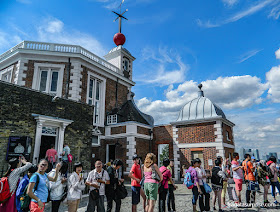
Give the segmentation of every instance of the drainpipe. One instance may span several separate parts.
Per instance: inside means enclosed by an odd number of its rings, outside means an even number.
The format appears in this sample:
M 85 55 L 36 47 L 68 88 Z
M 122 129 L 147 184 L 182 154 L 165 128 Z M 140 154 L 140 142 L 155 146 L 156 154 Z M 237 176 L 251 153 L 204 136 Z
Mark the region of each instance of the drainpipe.
M 150 136 L 149 145 L 149 151 L 151 154 L 152 150 L 152 136 L 153 132 L 150 128 L 149 132 Z
M 118 84 L 119 78 L 117 78 L 116 85 L 116 94 L 115 99 L 116 103 L 115 104 L 115 108 L 119 107 L 118 106 Z
M 70 57 L 68 58 L 67 71 L 67 78 L 66 85 L 65 94 L 65 98 L 68 99 L 69 92 L 70 78 L 70 70 L 71 66 Z

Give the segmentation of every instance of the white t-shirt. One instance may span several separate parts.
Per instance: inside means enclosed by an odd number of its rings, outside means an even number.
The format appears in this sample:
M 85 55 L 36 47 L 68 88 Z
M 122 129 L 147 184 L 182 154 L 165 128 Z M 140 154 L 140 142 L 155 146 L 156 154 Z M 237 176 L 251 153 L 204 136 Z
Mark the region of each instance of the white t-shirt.
M 243 170 L 240 168 L 235 171 L 233 171 L 233 169 L 238 167 L 240 166 L 239 162 L 235 161 L 232 161 L 232 166 L 231 166 L 232 168 L 233 178 L 238 179 L 243 179 Z
M 103 183 L 98 183 L 97 180 L 98 178 L 104 181 L 105 181 L 105 182 L 110 180 L 108 173 L 106 170 L 102 169 L 100 173 L 97 172 L 96 169 L 95 169 L 90 172 L 86 181 L 90 183 L 93 183 L 100 186 L 99 190 L 99 194 L 101 195 L 105 195 L 105 184 Z M 96 189 L 95 187 L 91 186 L 90 185 L 90 190 L 92 190 Z

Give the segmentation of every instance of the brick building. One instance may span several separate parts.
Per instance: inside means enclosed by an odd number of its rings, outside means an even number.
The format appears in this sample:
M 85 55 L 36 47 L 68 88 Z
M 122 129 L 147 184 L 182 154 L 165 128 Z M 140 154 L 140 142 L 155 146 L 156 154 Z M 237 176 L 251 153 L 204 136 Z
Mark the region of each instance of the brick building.
M 0 80 L 4 82 L 0 85 L 4 88 L 0 90 L 1 95 L 5 96 L 1 100 L 0 132 L 1 142 L 1 155 L 6 155 L 6 150 L 11 136 L 16 137 L 28 136 L 32 142 L 31 146 L 30 159 L 35 163 L 44 156 L 43 153 L 54 143 L 57 151 L 61 153 L 64 143 L 68 143 L 75 160 L 85 160 L 88 168 L 92 167 L 95 159 L 99 158 L 106 162 L 116 158 L 126 161 L 124 171 L 128 171 L 133 163 L 132 158 L 133 154 L 137 153 L 143 157 L 151 147 L 151 131 L 153 127 L 153 118 L 139 111 L 134 102 L 131 88 L 136 84 L 132 81 L 133 63 L 135 59 L 127 49 L 120 45 L 112 49 L 103 59 L 80 46 L 38 42 L 24 41 L 0 55 Z M 3 111 L 2 107 L 9 108 L 7 104 L 17 104 L 19 108 L 25 107 L 27 100 L 31 109 L 13 111 L 14 117 L 8 115 L 11 111 Z M 79 119 L 76 115 L 86 113 L 86 117 L 81 125 L 76 127 Z M 22 97 L 15 94 L 24 92 L 23 102 L 14 100 Z M 10 130 L 6 123 L 12 124 L 14 130 Z M 4 95 L 5 89 L 14 95 Z M 67 107 L 58 106 L 62 101 Z M 81 136 L 85 131 L 91 135 Z M 60 108 L 60 113 L 56 113 L 57 108 Z M 21 123 L 29 123 L 24 125 L 24 130 Z M 84 108 L 93 108 L 91 110 Z
M 174 159 L 174 168 L 175 178 L 179 179 L 181 175 L 181 168 L 184 164 L 188 166 L 191 160 L 195 158 L 200 158 L 205 169 L 211 169 L 217 156 L 221 156 L 224 158 L 231 158 L 235 148 L 234 144 L 233 131 L 234 124 L 228 120 L 222 110 L 214 102 L 203 96 L 202 85 L 199 86 L 198 97 L 189 102 L 180 110 L 178 118 L 175 122 L 171 122 L 170 125 L 160 126 L 155 126 L 153 130 L 154 132 L 154 136 L 155 152 L 157 153 L 159 145 L 168 144 L 169 146 L 169 157 Z
M 164 145 L 170 148 L 164 153 L 175 160 L 175 177 L 179 180 L 181 165 L 189 163 L 192 158 L 200 157 L 206 169 L 210 169 L 213 165 L 216 156 L 230 157 L 234 150 L 233 128 L 234 124 L 228 120 L 223 112 L 219 107 L 204 96 L 203 91 L 199 90 L 199 96 L 185 105 L 179 113 L 178 119 L 168 125 L 154 127 L 154 121 L 152 117 L 140 111 L 135 104 L 131 90 L 135 84 L 132 79 L 134 56 L 121 45 L 114 47 L 103 59 L 80 46 L 38 42 L 24 41 L 0 56 L 0 101 L 1 105 L 0 116 L 0 149 L 3 160 L 12 139 L 23 138 L 31 142 L 28 148 L 30 160 L 37 164 L 39 159 L 44 157 L 45 152 L 53 143 L 60 154 L 64 143 L 69 144 L 75 160 L 82 160 L 88 169 L 93 167 L 94 161 L 98 158 L 106 162 L 118 158 L 122 159 L 125 163 L 124 172 L 128 172 L 133 164 L 132 157 L 136 152 L 143 159 L 148 152 L 154 152 L 160 160 Z

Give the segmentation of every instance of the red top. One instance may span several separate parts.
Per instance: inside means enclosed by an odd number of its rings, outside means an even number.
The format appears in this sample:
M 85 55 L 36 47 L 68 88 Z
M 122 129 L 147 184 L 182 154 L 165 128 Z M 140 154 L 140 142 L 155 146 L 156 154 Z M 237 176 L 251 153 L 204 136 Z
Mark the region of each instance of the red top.
M 139 164 L 138 165 L 134 164 L 133 163 L 131 170 L 129 170 L 133 173 L 132 176 L 141 180 L 142 178 L 141 172 L 141 168 Z M 140 183 L 139 183 L 135 180 L 131 179 L 131 186 L 137 187 L 141 187 Z
M 163 175 L 163 179 L 162 184 L 166 190 L 167 188 L 168 190 L 168 181 L 170 177 L 171 179 L 172 174 L 171 176 L 171 172 L 166 168 L 168 167 L 163 166 L 159 168 L 160 172 L 164 174 L 161 175 Z
M 55 149 L 48 149 L 46 153 L 46 155 L 48 159 L 49 162 L 56 162 L 56 158 L 57 152 Z

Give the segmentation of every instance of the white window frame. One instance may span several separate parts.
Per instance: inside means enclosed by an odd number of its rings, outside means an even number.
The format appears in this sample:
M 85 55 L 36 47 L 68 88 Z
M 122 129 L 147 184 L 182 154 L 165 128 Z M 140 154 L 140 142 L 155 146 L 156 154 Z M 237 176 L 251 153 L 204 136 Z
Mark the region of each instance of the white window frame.
M 51 75 L 50 73 L 51 69 L 56 69 L 58 70 L 58 74 L 57 87 L 56 96 L 61 97 L 62 95 L 63 77 L 64 73 L 65 65 L 61 64 L 41 63 L 34 63 L 34 72 L 32 85 L 32 89 L 38 90 L 39 92 L 40 88 L 41 74 L 41 69 L 48 69 L 48 79 Z M 52 93 L 47 90 L 47 92 L 45 93 L 52 94 Z M 48 88 L 48 86 L 46 87 Z
M 88 72 L 88 76 L 87 91 L 87 99 L 86 101 L 88 105 L 89 99 L 89 91 L 90 79 L 94 79 L 100 81 L 100 95 L 99 93 L 100 99 L 99 114 L 100 114 L 99 118 L 99 122 L 97 123 L 94 122 L 95 116 L 95 109 L 94 107 L 93 121 L 93 125 L 95 126 L 104 127 L 105 111 L 105 103 L 106 85 L 106 79 L 98 75 L 91 72 Z M 92 105 L 95 105 L 95 98 L 94 100 L 93 98 L 94 102 Z
M 92 138 L 93 140 L 93 137 L 97 137 L 98 139 L 98 143 L 96 144 L 92 143 L 92 140 L 91 142 L 92 147 L 95 147 L 100 146 L 100 136 L 95 135 L 94 134 Z
M 108 115 L 107 118 L 107 125 L 117 124 L 117 114 L 113 114 L 115 115 Z
M 15 66 L 11 65 L 13 66 L 8 67 L 0 72 L 0 80 L 3 81 L 11 83 L 12 81 L 13 67 Z M 3 75 L 5 75 L 9 74 L 10 72 L 10 77 L 9 81 L 2 80 Z
M 227 141 L 231 141 L 231 140 L 229 136 L 229 131 L 226 130 L 226 137 Z

